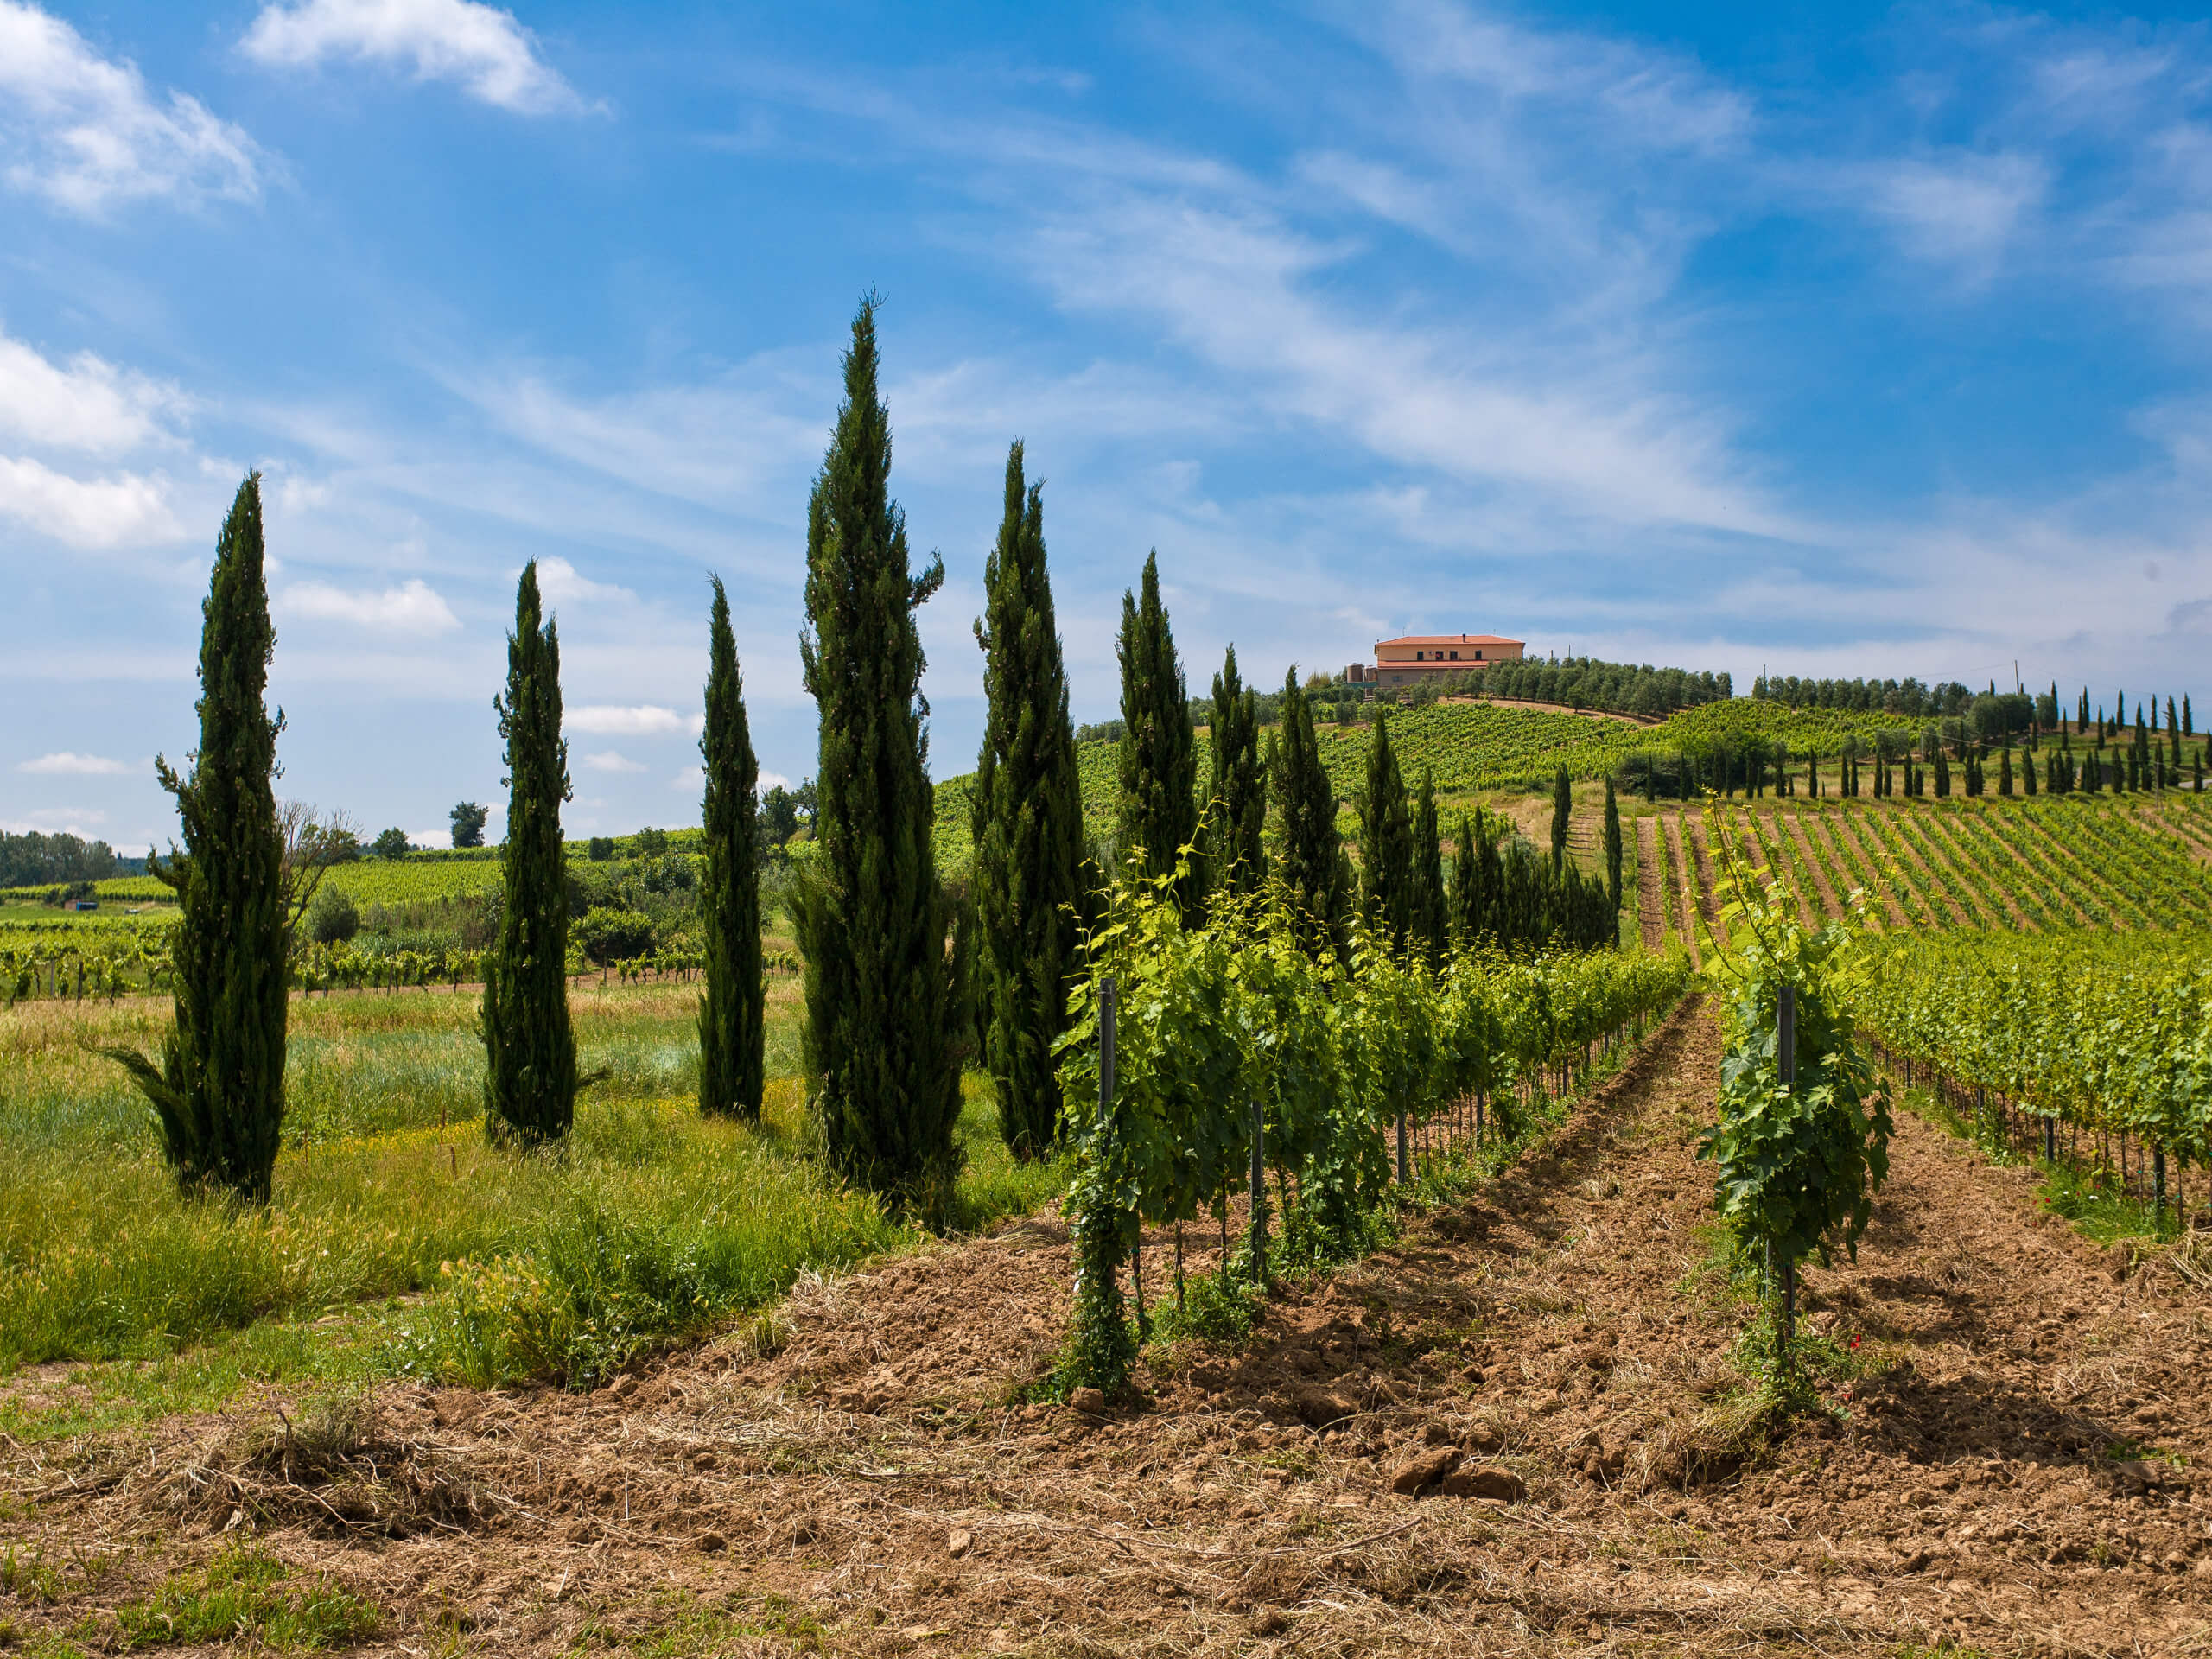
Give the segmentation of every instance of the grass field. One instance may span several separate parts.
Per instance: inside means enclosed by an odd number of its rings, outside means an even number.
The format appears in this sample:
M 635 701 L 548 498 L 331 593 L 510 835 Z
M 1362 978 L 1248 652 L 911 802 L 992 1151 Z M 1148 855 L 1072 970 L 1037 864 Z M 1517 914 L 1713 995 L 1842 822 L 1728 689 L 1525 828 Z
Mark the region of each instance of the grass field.
M 490 1147 L 480 1129 L 481 1060 L 474 997 L 434 990 L 296 1002 L 288 1072 L 288 1116 L 271 1205 L 257 1214 L 180 1197 L 159 1160 L 147 1114 L 87 1042 L 153 1045 L 168 1017 L 164 1000 L 141 997 L 116 1006 L 24 1003 L 0 1021 L 0 1154 L 11 1175 L 0 1190 L 0 1369 L 64 1357 L 118 1362 L 79 1374 L 83 1391 L 125 1402 L 212 1395 L 257 1377 L 339 1377 L 407 1371 L 480 1383 L 526 1376 L 581 1382 L 618 1368 L 638 1351 L 765 1305 L 806 1269 L 826 1270 L 920 1244 L 926 1235 L 826 1179 L 806 1150 L 797 1072 L 798 987 L 788 978 L 772 986 L 768 1106 L 758 1128 L 702 1120 L 696 1109 L 695 987 L 659 986 L 579 992 L 574 1004 L 583 1067 L 612 1074 L 585 1093 L 570 1145 L 557 1154 L 521 1154 Z M 987 1086 L 970 1078 L 958 1225 L 1033 1207 L 1058 1188 L 1057 1168 L 1014 1166 L 1001 1148 Z M 20 1436 L 55 1430 L 86 1409 L 81 1400 L 41 1428 L 16 1406 L 2 1427 Z

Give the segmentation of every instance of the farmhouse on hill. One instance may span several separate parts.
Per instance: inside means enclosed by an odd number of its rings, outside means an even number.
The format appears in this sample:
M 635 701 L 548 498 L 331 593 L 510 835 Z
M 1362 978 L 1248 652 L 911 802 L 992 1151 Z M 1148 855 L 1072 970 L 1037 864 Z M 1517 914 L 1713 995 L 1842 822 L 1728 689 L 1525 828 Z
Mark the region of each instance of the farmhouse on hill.
M 1346 678 L 1389 687 L 1417 684 L 1426 678 L 1481 669 L 1492 661 L 1517 660 L 1522 657 L 1526 642 L 1498 636 L 1462 633 L 1455 635 L 1412 635 L 1376 642 L 1373 665 L 1355 664 Z

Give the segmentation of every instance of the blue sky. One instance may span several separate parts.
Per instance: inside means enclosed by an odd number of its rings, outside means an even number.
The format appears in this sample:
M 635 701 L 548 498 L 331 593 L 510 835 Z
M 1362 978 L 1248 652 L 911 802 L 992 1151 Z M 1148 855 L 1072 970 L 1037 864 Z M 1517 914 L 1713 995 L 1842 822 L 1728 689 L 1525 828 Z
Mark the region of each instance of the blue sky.
M 0 567 L 11 598 L 0 824 L 96 834 L 134 852 L 171 826 L 149 758 L 191 747 L 199 602 L 220 515 L 246 467 L 265 471 L 287 793 L 434 840 L 454 800 L 501 797 L 493 698 L 520 563 L 537 556 L 563 626 L 577 834 L 696 821 L 696 738 L 709 569 L 729 582 L 763 770 L 794 780 L 812 771 L 813 714 L 798 683 L 804 499 L 836 410 L 838 359 L 858 295 L 880 288 L 898 493 L 918 551 L 942 550 L 949 580 L 923 613 L 938 775 L 969 769 L 982 727 L 975 618 L 1007 440 L 1025 437 L 1045 508 L 1078 720 L 1110 716 L 1117 601 L 1154 546 L 1194 685 L 1234 640 L 1249 677 L 1349 662 L 1393 632 L 1463 629 L 1688 668 L 1954 677 L 2192 692 L 2212 643 L 2212 30 L 2177 11 L 1936 6 L 1277 6 L 482 5 L 468 0 L 280 0 L 200 7 L 0 0 Z

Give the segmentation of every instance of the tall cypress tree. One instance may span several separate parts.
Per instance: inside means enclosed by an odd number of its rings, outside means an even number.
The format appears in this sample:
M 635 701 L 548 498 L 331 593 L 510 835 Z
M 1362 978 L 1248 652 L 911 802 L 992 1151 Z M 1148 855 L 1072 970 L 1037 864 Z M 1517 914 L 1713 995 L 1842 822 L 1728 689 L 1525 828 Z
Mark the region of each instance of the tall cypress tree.
M 525 566 L 518 584 L 516 627 L 509 641 L 509 671 L 505 695 L 493 700 L 505 749 L 510 800 L 502 865 L 503 905 L 498 943 L 486 962 L 480 1029 L 486 1052 L 486 1129 L 496 1138 L 532 1146 L 560 1139 L 571 1125 L 580 1077 L 568 1002 L 566 867 L 559 810 L 571 795 L 563 741 L 556 624 L 543 617 L 534 560 Z
M 1023 444 L 1016 441 L 1007 461 L 1001 527 L 984 574 L 988 614 L 974 628 L 986 660 L 987 723 L 972 797 L 976 922 L 980 931 L 984 1054 L 997 1093 L 1001 1134 L 1018 1158 L 1043 1156 L 1057 1135 L 1061 1103 L 1052 1051 L 1067 1025 L 1068 979 L 1075 959 L 1084 846 L 1081 796 L 1066 679 L 1048 575 L 1041 517 L 1041 486 L 1025 484 Z
M 1310 703 L 1298 683 L 1294 664 L 1286 676 L 1280 734 L 1269 746 L 1268 769 L 1281 849 L 1276 872 L 1287 887 L 1291 900 L 1306 918 L 1306 948 L 1313 957 L 1337 946 L 1349 882 L 1348 863 L 1336 829 L 1338 804 L 1319 754 Z
M 958 1168 L 954 1135 L 959 1109 L 959 1001 L 946 948 L 951 910 L 933 863 L 934 797 L 926 769 L 926 708 L 918 692 L 925 660 L 913 613 L 943 582 L 941 559 L 919 575 L 912 574 L 903 515 L 888 493 L 892 435 L 880 397 L 874 295 L 859 309 L 843 365 L 845 398 L 809 504 L 806 601 L 810 632 L 800 641 L 805 684 L 818 704 L 819 741 L 814 836 L 820 852 L 798 893 L 793 912 L 806 970 L 805 1057 L 811 1111 L 833 1171 L 925 1214 L 941 1214 Z
M 1443 872 L 1439 819 L 1432 769 L 1425 765 L 1414 796 L 1412 862 L 1410 871 L 1409 908 L 1411 937 L 1433 962 L 1442 961 L 1450 932 L 1448 906 Z
M 1145 849 L 1144 873 L 1155 877 L 1173 871 L 1182 848 L 1193 842 L 1197 827 L 1195 734 L 1188 710 L 1185 681 L 1160 597 L 1156 551 L 1147 557 L 1138 596 L 1126 591 L 1116 650 L 1121 670 L 1123 731 L 1118 754 L 1118 831 L 1124 854 L 1134 846 Z M 1177 890 L 1187 913 L 1195 904 L 1198 884 L 1195 874 Z
M 1554 782 L 1550 848 L 1553 873 L 1555 877 L 1563 870 L 1567 845 L 1572 810 L 1572 793 L 1570 779 L 1565 763 L 1557 766 Z
M 1386 708 L 1378 706 L 1368 755 L 1364 785 L 1357 801 L 1361 835 L 1363 902 L 1368 924 L 1394 952 L 1403 952 L 1412 927 L 1414 839 L 1406 789 L 1389 734 Z
M 275 638 L 268 611 L 258 473 L 243 480 L 220 532 L 204 614 L 200 658 L 200 741 L 186 778 L 156 758 L 156 778 L 175 799 L 186 840 L 184 851 L 149 863 L 149 870 L 178 893 L 179 918 L 173 940 L 174 1020 L 157 1067 L 134 1050 L 110 1049 L 153 1106 L 165 1157 L 186 1191 L 225 1190 L 253 1205 L 267 1202 L 281 1130 L 288 1005 L 283 841 L 274 801 L 275 743 L 284 721 L 268 715 L 264 699 Z
M 740 669 L 724 587 L 713 576 L 709 679 L 705 687 L 702 735 L 704 856 L 699 902 L 705 936 L 705 983 L 697 1013 L 701 1058 L 699 1099 L 702 1112 L 758 1119 L 763 1097 L 765 1064 L 765 981 L 760 936 L 757 832 L 757 761 L 751 744 Z
M 1613 779 L 1607 776 L 1604 825 L 1604 851 L 1606 872 L 1606 890 L 1611 902 L 1617 912 L 1622 903 L 1624 852 L 1621 822 Z
M 1256 890 L 1266 880 L 1267 865 L 1262 837 L 1266 809 L 1266 783 L 1260 747 L 1257 693 L 1242 683 L 1233 644 L 1227 648 L 1223 671 L 1213 678 L 1211 753 L 1205 836 L 1208 849 L 1208 884 L 1245 893 Z

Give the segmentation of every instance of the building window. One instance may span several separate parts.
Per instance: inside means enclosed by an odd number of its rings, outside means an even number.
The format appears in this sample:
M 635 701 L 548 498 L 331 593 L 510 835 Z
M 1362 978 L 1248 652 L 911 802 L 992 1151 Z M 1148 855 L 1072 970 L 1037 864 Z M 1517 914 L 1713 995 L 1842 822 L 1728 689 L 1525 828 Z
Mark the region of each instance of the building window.
M 1479 661 L 1484 660 L 1484 653 L 1482 650 L 1477 649 L 1474 654 L 1474 659 Z
M 1416 650 L 1414 656 L 1414 660 L 1418 662 L 1425 659 L 1425 652 L 1420 650 Z
M 1450 660 L 1455 661 L 1459 660 L 1459 652 L 1456 651 L 1452 651 L 1449 654 Z

